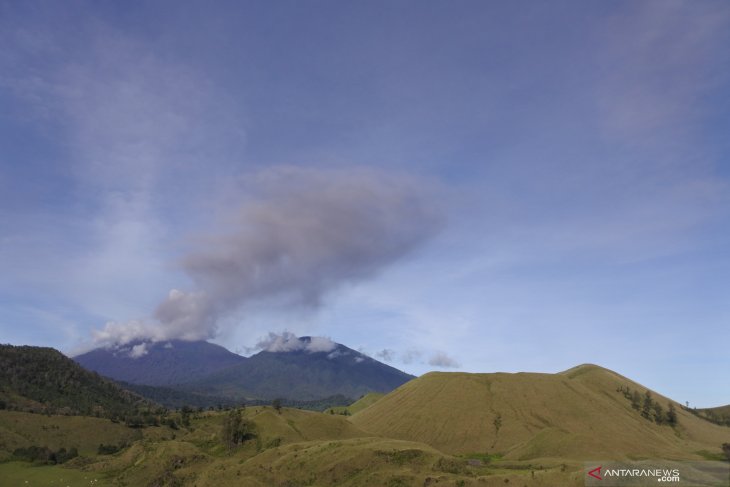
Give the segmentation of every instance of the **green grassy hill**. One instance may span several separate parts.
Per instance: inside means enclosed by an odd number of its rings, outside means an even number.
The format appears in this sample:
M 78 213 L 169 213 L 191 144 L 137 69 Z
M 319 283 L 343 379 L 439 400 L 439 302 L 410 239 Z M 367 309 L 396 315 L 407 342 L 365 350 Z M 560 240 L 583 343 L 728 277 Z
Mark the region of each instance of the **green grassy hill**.
M 84 369 L 75 362 L 52 348 L 24 346 L 0 345 L 0 409 L 13 409 L 34 412 L 95 415 L 110 417 L 133 414 L 141 407 L 147 407 L 151 405 L 137 395 L 123 389 L 113 382 L 103 378 L 97 374 Z
M 143 437 L 142 430 L 129 428 L 120 423 L 114 423 L 107 419 L 76 416 L 44 415 L 13 411 L 0 411 L 0 462 L 9 459 L 15 449 L 33 446 L 46 446 L 53 450 L 76 448 L 80 455 L 88 456 L 96 454 L 99 444 L 114 445 L 129 444 Z
M 406 440 L 423 442 L 447 453 L 460 454 L 475 452 L 499 453 L 507 459 L 523 460 L 539 458 L 601 459 L 650 458 L 703 458 L 701 451 L 719 453 L 721 444 L 730 440 L 730 429 L 712 424 L 684 411 L 674 402 L 679 424 L 673 427 L 644 418 L 620 389 L 627 387 L 643 395 L 647 389 L 609 370 L 593 365 L 583 365 L 558 374 L 508 373 L 479 374 L 431 372 L 406 384 L 350 418 L 354 424 L 371 433 Z M 671 400 L 652 392 L 654 402 L 659 403 L 666 412 Z
M 434 486 L 502 486 L 508 483 L 528 482 L 535 487 L 583 485 L 575 464 L 568 470 L 561 464 L 504 463 L 498 466 L 483 464 L 469 464 L 466 458 L 449 455 L 423 443 L 369 436 L 342 416 L 284 408 L 279 413 L 270 407 L 248 407 L 243 415 L 253 422 L 257 435 L 233 451 L 228 451 L 220 441 L 221 424 L 226 412 L 206 412 L 193 420 L 190 429 L 177 430 L 174 437 L 144 438 L 118 454 L 76 459 L 66 464 L 105 482 L 112 480 L 114 485 L 164 485 L 209 487 L 332 486 L 366 487 L 375 486 L 411 487 Z M 34 472 L 49 467 L 32 467 Z M 49 468 L 49 475 L 57 473 Z

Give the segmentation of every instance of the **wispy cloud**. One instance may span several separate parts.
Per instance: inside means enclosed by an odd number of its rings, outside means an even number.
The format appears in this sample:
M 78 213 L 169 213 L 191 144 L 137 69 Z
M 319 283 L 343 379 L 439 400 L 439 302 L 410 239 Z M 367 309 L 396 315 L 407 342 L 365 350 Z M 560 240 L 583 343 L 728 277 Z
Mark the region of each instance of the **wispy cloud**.
M 178 214 L 185 213 L 187 222 L 195 222 L 207 208 L 195 202 L 201 194 L 209 193 L 244 146 L 245 134 L 235 111 L 225 102 L 225 95 L 200 71 L 159 53 L 155 45 L 133 38 L 97 20 L 88 22 L 94 27 L 79 32 L 84 49 L 74 50 L 63 28 L 31 29 L 21 23 L 5 30 L 3 38 L 14 48 L 0 56 L 4 73 L 0 78 L 0 84 L 22 102 L 29 122 L 44 129 L 45 142 L 64 146 L 64 154 L 56 164 L 65 166 L 64 176 L 71 178 L 62 193 L 78 203 L 70 208 L 43 208 L 43 214 L 30 208 L 25 215 L 13 215 L 15 231 L 40 242 L 54 242 L 54 248 L 34 249 L 41 258 L 22 279 L 35 279 L 32 286 L 48 286 L 52 275 L 65 275 L 63 285 L 52 288 L 52 293 L 83 305 L 85 312 L 104 317 L 142 314 L 144 302 L 159 292 L 170 274 L 171 243 L 183 237 L 186 223 L 179 224 Z M 53 225 L 42 225 L 42 220 L 52 216 Z M 58 242 L 65 242 L 69 249 L 57 249 Z M 6 245 L 6 252 L 23 253 Z
M 278 353 L 296 351 L 304 351 L 309 353 L 332 352 L 338 345 L 327 337 L 310 337 L 307 339 L 301 339 L 289 332 L 286 331 L 280 334 L 269 332 L 268 336 L 260 340 L 257 344 L 255 348 L 264 351 Z M 329 356 L 328 354 L 328 358 L 335 358 Z
M 445 353 L 443 352 L 438 352 L 429 357 L 428 364 L 432 366 L 446 368 L 457 368 L 461 365 L 454 359 Z
M 381 360 L 387 362 L 391 362 L 395 360 L 396 358 L 396 353 L 394 350 L 388 349 L 383 349 L 375 354 L 376 357 Z

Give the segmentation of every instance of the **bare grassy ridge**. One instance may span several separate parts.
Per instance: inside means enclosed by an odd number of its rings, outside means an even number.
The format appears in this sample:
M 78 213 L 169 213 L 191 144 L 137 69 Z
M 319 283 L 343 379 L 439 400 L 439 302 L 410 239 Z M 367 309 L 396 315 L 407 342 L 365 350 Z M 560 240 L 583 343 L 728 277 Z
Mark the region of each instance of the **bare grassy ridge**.
M 492 452 L 502 454 L 505 459 L 524 460 L 543 458 L 565 458 L 574 460 L 644 458 L 701 459 L 695 452 L 702 450 L 716 451 L 730 437 L 730 429 L 708 423 L 681 409 L 675 402 L 680 423 L 676 428 L 656 424 L 643 418 L 617 389 L 622 385 L 645 392 L 646 388 L 609 370 L 593 365 L 583 365 L 558 374 L 508 373 L 477 374 L 433 372 L 411 381 L 351 418 L 354 424 L 371 433 L 407 440 L 423 442 L 448 453 Z M 653 392 L 653 398 L 667 408 L 670 400 Z

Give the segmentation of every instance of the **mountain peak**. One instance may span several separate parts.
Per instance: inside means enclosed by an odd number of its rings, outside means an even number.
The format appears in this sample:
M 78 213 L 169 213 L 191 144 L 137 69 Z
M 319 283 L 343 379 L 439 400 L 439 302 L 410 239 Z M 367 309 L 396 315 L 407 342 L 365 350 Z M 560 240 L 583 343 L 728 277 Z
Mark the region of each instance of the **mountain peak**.
M 156 385 L 172 385 L 199 379 L 224 368 L 243 362 L 246 358 L 231 352 L 221 346 L 204 341 L 169 340 L 158 342 L 145 341 L 133 342 L 120 346 L 96 349 L 73 358 L 84 367 L 111 378 L 135 384 Z
M 306 336 L 298 337 L 292 333 L 288 332 L 280 334 L 270 333 L 264 340 L 260 341 L 257 345 L 262 351 L 279 353 L 280 352 L 285 352 L 302 351 L 311 353 L 324 352 L 331 352 L 343 345 L 339 344 L 326 337 L 318 337 Z

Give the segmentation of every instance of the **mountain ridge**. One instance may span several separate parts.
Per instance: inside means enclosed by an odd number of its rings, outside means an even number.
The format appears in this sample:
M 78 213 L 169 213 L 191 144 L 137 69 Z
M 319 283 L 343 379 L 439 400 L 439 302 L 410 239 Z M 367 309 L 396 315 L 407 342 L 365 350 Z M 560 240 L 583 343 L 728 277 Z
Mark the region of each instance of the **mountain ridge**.
M 168 340 L 156 342 L 146 341 L 137 341 L 122 346 L 98 348 L 72 358 L 84 367 L 115 380 L 140 385 L 168 387 L 202 378 L 214 372 L 244 361 L 247 358 L 231 352 L 222 346 L 205 341 Z M 135 357 L 135 352 L 141 354 Z
M 221 346 L 202 341 L 188 342 L 135 342 L 121 347 L 96 349 L 73 358 L 81 365 L 112 379 L 137 386 L 150 386 L 168 388 L 192 395 L 219 397 L 241 402 L 246 399 L 269 400 L 276 398 L 311 401 L 339 395 L 354 398 L 370 392 L 389 392 L 415 377 L 341 344 L 319 337 L 288 337 L 249 357 L 245 357 L 232 353 Z M 133 356 L 140 348 L 145 352 L 138 357 Z M 157 394 L 163 391 L 151 391 Z

